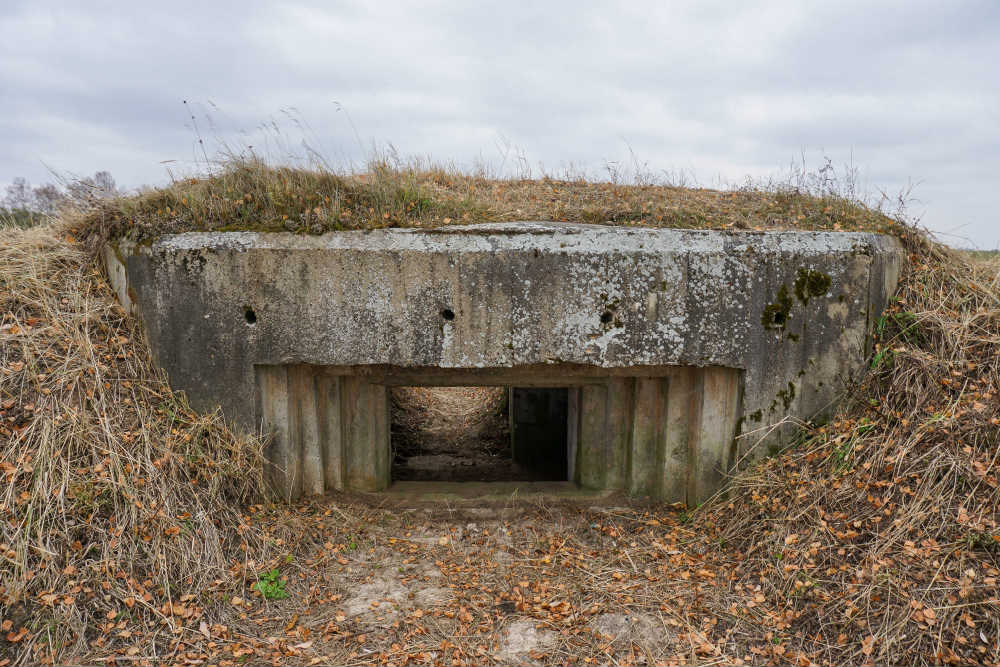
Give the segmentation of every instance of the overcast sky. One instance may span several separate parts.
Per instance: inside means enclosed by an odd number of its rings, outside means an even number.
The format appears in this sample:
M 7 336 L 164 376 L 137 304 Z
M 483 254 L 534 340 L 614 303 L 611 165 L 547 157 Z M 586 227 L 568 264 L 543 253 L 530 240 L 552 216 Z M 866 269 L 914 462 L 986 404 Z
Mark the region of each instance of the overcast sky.
M 1000 248 L 1000 1 L 873 2 L 770 2 L 751 8 L 739 2 L 424 2 L 167 2 L 59 2 L 2 0 L 0 15 L 0 184 L 22 175 L 35 184 L 52 180 L 48 169 L 82 175 L 109 169 L 122 186 L 158 184 L 194 168 L 199 151 L 189 109 L 211 154 L 223 143 L 235 148 L 251 145 L 275 159 L 304 152 L 303 140 L 335 166 L 361 162 L 372 147 L 394 146 L 403 156 L 419 155 L 468 167 L 483 162 L 510 172 L 522 156 L 535 175 L 574 169 L 607 178 L 609 162 L 629 169 L 636 163 L 708 187 L 787 174 L 788 165 L 803 158 L 814 169 L 828 156 L 840 172 L 847 163 L 859 170 L 859 188 L 895 194 L 912 183 L 911 211 L 953 245 Z

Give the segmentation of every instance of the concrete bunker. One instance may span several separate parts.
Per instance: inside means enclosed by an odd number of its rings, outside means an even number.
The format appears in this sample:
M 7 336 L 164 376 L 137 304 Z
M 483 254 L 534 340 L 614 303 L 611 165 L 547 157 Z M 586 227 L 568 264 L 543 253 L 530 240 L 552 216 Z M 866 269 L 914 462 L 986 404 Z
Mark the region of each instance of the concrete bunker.
M 141 317 L 155 358 L 175 389 L 184 390 L 195 408 L 216 409 L 245 428 L 274 432 L 268 455 L 273 484 L 289 498 L 333 490 L 382 491 L 393 482 L 392 390 L 399 387 L 506 387 L 508 392 L 512 458 L 551 477 L 566 475 L 563 484 L 695 504 L 719 490 L 732 469 L 752 461 L 795 436 L 794 420 L 828 416 L 847 384 L 866 369 L 872 327 L 896 285 L 902 252 L 896 239 L 871 233 L 771 232 L 714 232 L 526 222 L 456 227 L 339 232 L 313 237 L 282 233 L 188 233 L 164 237 L 145 245 L 122 241 L 105 249 L 108 273 L 122 303 Z

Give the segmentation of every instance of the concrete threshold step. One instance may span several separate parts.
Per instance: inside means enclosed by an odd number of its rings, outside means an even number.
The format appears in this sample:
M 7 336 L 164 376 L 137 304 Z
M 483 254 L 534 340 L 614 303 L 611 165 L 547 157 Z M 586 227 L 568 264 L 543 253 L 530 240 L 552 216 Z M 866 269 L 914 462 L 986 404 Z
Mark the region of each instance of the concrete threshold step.
M 572 500 L 576 499 L 592 501 L 616 495 L 613 491 L 584 488 L 572 482 L 564 481 L 449 482 L 434 481 L 396 481 L 384 491 L 376 494 L 368 494 L 374 497 L 388 497 L 394 499 L 471 501 L 503 501 L 515 499 L 530 500 Z

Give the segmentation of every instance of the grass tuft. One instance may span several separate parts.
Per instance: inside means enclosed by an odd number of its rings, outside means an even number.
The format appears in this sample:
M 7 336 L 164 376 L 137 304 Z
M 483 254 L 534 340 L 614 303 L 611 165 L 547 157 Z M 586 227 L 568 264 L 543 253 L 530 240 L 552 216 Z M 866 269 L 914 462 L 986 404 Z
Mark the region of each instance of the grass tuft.
M 735 230 L 775 230 L 794 229 L 903 232 L 903 225 L 880 211 L 826 190 L 813 194 L 806 186 L 747 187 L 732 191 L 555 179 L 494 179 L 426 165 L 402 165 L 384 160 L 372 162 L 364 173 L 337 173 L 332 171 L 270 166 L 256 159 L 230 159 L 208 177 L 183 179 L 138 195 L 98 201 L 82 221 L 80 233 L 95 242 L 124 236 L 137 241 L 185 231 L 288 231 L 306 234 L 320 234 L 332 231 L 392 227 L 426 227 L 500 221 L 539 220 L 634 226 Z

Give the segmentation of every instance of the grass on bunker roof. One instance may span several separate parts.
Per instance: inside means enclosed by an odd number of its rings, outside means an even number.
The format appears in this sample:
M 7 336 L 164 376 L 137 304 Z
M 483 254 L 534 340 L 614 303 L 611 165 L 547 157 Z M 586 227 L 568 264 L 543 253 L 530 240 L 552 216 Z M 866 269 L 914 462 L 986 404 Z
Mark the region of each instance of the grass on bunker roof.
M 183 214 L 149 207 L 161 191 L 68 215 L 67 221 L 33 229 L 0 231 L 0 541 L 0 662 L 219 663 L 469 664 L 510 663 L 690 664 L 703 662 L 769 664 L 983 664 L 1000 662 L 1000 490 L 1000 272 L 994 263 L 968 261 L 901 223 L 886 223 L 902 237 L 909 256 L 899 290 L 878 331 L 871 373 L 832 422 L 806 427 L 800 444 L 734 478 L 729 495 L 688 510 L 629 501 L 604 509 L 516 501 L 494 508 L 389 509 L 345 494 L 284 506 L 269 499 L 261 483 L 262 442 L 230 431 L 219 416 L 193 413 L 153 367 L 140 327 L 119 309 L 79 231 L 96 238 L 112 229 L 114 211 L 146 211 L 144 234 L 180 230 Z M 551 198 L 517 212 L 518 198 L 537 196 L 560 183 L 490 181 L 486 201 L 510 218 L 544 217 Z M 819 202 L 875 222 L 882 217 L 849 202 L 802 195 L 804 202 Z M 731 194 L 693 191 L 677 197 L 722 202 Z M 426 224 L 450 224 L 460 212 L 427 213 Z M 616 184 L 569 184 L 577 190 L 615 193 Z M 742 193 L 761 206 L 781 190 Z M 194 182 L 210 203 L 220 183 Z M 785 218 L 788 227 L 809 227 L 807 213 Z M 460 192 L 478 179 L 458 176 L 448 192 Z M 274 185 L 282 169 L 252 172 Z M 383 186 L 417 177 L 404 172 L 386 176 Z M 384 225 L 371 209 L 363 220 Z
M 751 230 L 788 230 L 899 231 L 900 225 L 889 215 L 834 193 L 829 187 L 812 188 L 810 183 L 755 185 L 725 191 L 656 184 L 633 184 L 553 179 L 504 179 L 460 172 L 452 169 L 374 161 L 364 173 L 339 173 L 328 170 L 270 166 L 254 159 L 229 159 L 208 176 L 175 180 L 172 184 L 136 195 L 99 202 L 84 220 L 83 229 L 87 237 L 103 239 L 126 237 L 138 240 L 187 231 L 287 231 L 316 234 L 339 230 L 393 227 L 429 227 L 497 221 L 539 220 L 696 229 Z

